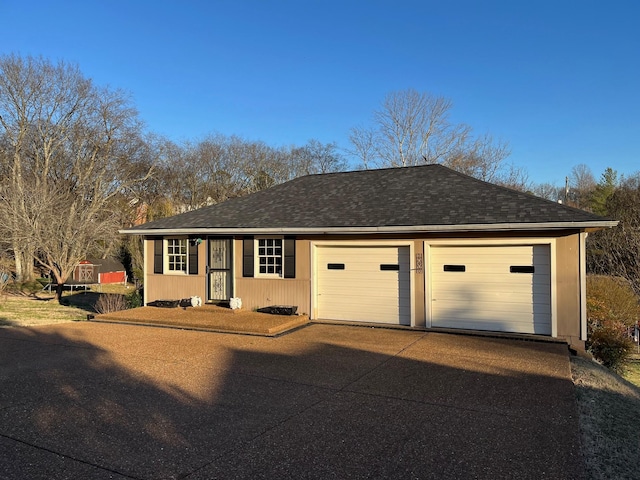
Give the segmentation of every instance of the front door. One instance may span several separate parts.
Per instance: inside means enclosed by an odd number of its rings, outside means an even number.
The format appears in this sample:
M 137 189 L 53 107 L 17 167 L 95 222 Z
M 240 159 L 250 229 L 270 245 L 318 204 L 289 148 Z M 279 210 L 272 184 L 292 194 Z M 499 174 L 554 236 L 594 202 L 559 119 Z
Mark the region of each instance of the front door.
M 208 238 L 208 263 L 207 267 L 208 279 L 208 301 L 214 302 L 223 301 L 227 301 L 233 296 L 232 287 L 233 274 L 232 269 L 232 239 L 228 238 Z

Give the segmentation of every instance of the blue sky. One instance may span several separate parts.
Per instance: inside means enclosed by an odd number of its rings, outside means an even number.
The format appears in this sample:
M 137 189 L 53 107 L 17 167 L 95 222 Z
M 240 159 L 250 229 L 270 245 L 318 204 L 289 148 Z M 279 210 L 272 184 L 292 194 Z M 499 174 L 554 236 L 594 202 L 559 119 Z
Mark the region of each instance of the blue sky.
M 369 123 L 371 115 L 388 92 L 410 88 L 447 97 L 453 101 L 452 120 L 469 124 L 478 135 L 486 132 L 511 144 L 510 162 L 527 169 L 531 181 L 562 184 L 574 165 L 586 163 L 598 179 L 607 166 L 625 175 L 640 171 L 640 2 L 633 0 L 588 1 L 540 0 L 533 2 L 485 0 L 411 1 L 256 0 L 92 1 L 0 0 L 0 54 L 33 55 L 76 63 L 95 83 L 129 91 L 148 129 L 177 141 L 200 138 L 213 131 L 277 145 L 304 144 L 311 138 L 348 147 L 349 128 Z

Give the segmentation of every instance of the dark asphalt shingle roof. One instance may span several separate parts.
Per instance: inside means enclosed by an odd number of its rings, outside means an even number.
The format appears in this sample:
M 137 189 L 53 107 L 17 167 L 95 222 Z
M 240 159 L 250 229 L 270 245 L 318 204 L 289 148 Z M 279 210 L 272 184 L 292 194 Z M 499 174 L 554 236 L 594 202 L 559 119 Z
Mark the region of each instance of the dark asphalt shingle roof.
M 119 261 L 113 258 L 102 258 L 90 257 L 85 260 L 90 262 L 94 265 L 99 265 L 98 271 L 99 273 L 116 272 L 121 271 L 125 271 L 123 264 Z
M 606 222 L 602 217 L 528 194 L 481 181 L 439 165 L 346 172 L 304 176 L 260 192 L 171 217 L 161 219 L 131 229 L 142 233 L 146 230 L 165 229 L 214 229 L 218 228 L 261 229 L 305 229 L 339 227 L 452 226 L 469 225 Z

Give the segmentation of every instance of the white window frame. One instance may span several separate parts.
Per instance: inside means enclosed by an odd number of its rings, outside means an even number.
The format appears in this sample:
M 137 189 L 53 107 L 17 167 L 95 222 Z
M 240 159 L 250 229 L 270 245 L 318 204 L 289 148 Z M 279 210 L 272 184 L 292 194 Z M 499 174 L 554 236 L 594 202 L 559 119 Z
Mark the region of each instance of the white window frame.
M 285 259 L 284 252 L 284 240 L 282 236 L 267 236 L 263 237 L 256 237 L 254 240 L 254 276 L 257 278 L 283 278 L 284 274 L 284 263 Z M 271 273 L 261 273 L 261 266 L 265 266 L 265 265 L 260 263 L 260 258 L 276 258 L 280 257 L 280 271 Z M 278 248 L 274 245 L 270 246 L 268 245 L 260 246 L 260 243 L 267 241 L 278 241 L 280 252 L 278 256 L 273 253 L 268 253 L 268 251 L 261 255 L 261 248 L 267 249 L 272 248 Z M 266 267 L 270 266 L 267 263 Z
M 174 275 L 187 275 L 189 267 L 189 245 L 187 237 L 169 237 L 164 239 L 164 270 L 165 274 Z M 179 270 L 171 269 L 172 263 L 169 258 L 173 256 L 184 256 L 184 270 Z M 175 241 L 178 241 L 184 244 L 184 254 L 180 253 L 178 254 L 170 253 L 170 243 Z

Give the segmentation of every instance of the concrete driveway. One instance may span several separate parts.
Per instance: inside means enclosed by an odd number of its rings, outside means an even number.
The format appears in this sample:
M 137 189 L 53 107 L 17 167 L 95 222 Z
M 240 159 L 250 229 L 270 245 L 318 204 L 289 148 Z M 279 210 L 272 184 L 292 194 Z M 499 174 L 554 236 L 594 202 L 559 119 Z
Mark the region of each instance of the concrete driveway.
M 314 324 L 279 338 L 269 338 L 111 324 L 72 323 L 35 328 L 0 328 L 0 479 L 157 479 L 306 478 L 463 479 L 536 478 L 562 479 L 583 477 L 575 402 L 566 345 L 410 331 Z

